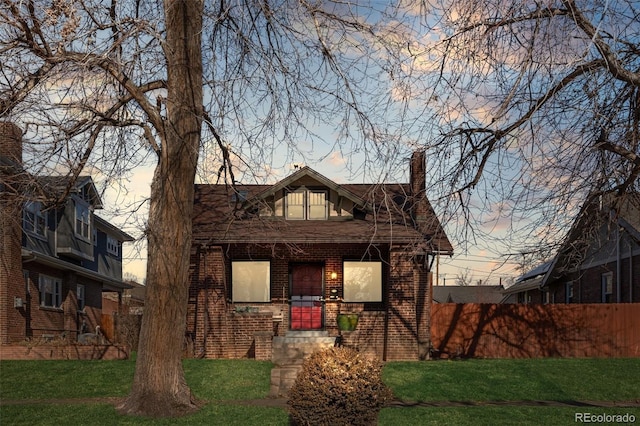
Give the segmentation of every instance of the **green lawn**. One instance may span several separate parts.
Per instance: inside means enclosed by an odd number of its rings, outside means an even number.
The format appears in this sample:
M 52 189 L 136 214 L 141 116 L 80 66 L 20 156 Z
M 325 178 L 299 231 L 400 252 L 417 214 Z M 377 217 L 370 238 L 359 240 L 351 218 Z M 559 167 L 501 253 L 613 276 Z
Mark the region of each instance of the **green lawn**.
M 472 424 L 476 425 L 515 424 L 575 424 L 575 412 L 586 412 L 597 414 L 633 414 L 640 423 L 640 408 L 618 408 L 533 406 L 477 406 L 484 401 L 621 401 L 640 400 L 640 359 L 539 359 L 533 360 L 484 360 L 388 363 L 383 370 L 383 377 L 398 399 L 409 402 L 410 406 L 384 408 L 379 417 L 379 425 Z M 202 410 L 188 417 L 163 421 L 118 416 L 112 405 L 100 403 L 5 405 L 0 408 L 0 425 L 86 424 L 113 425 L 145 424 L 212 425 L 288 425 L 286 410 L 277 408 L 237 405 L 224 401 L 267 398 L 271 363 L 246 360 L 185 360 L 184 365 L 187 380 L 196 396 L 209 402 Z M 20 399 L 49 399 L 119 397 L 126 396 L 133 376 L 134 361 L 2 361 L 0 365 L 0 400 L 5 401 Z M 470 405 L 461 407 L 424 407 L 419 404 L 439 401 L 467 401 Z

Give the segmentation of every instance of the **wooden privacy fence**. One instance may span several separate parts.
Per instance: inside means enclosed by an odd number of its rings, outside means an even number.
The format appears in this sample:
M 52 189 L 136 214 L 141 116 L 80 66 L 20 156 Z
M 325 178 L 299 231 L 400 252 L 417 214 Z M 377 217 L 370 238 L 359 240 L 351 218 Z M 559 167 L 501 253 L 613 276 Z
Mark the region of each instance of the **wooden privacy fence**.
M 537 305 L 509 304 L 433 304 L 431 312 L 431 335 L 434 357 L 524 358 L 541 357 L 640 357 L 640 304 L 559 304 Z

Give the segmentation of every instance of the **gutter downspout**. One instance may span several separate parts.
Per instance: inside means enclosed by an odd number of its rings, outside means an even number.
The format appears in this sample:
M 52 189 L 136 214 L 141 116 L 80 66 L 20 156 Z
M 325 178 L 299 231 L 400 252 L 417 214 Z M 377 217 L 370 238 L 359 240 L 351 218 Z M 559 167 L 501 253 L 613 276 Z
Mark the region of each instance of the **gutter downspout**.
M 622 244 L 621 239 L 620 226 L 618 223 L 616 230 L 616 240 L 617 238 L 616 247 L 616 302 L 621 304 L 621 280 L 622 269 L 621 260 L 621 246 Z
M 630 279 L 629 286 L 629 303 L 633 303 L 634 299 L 633 298 L 633 276 L 634 278 L 633 269 L 633 243 L 631 239 L 629 241 L 629 275 Z

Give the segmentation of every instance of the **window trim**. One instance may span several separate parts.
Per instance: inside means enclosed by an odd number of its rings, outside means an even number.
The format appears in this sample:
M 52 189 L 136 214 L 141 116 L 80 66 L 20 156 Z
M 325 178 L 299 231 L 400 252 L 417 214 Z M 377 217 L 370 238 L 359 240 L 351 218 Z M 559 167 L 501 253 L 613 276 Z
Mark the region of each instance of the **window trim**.
M 74 198 L 74 233 L 77 237 L 89 242 L 91 242 L 92 233 L 91 218 L 91 212 L 90 205 L 83 200 L 78 198 Z M 84 214 L 78 215 L 80 208 L 84 213 L 86 210 L 86 222 L 84 219 Z M 80 232 L 78 232 L 78 226 L 80 223 Z M 85 233 L 85 228 L 86 230 L 86 236 Z
M 42 212 L 42 203 L 38 201 L 27 201 L 24 206 L 23 211 L 23 228 L 28 233 L 39 237 L 46 238 L 46 232 L 48 228 L 48 220 L 47 215 Z
M 613 298 L 613 272 L 607 272 L 601 274 L 601 287 L 602 303 L 611 303 Z
M 303 186 L 294 190 L 285 191 L 284 197 L 285 201 L 285 218 L 288 220 L 327 220 L 329 217 L 329 191 L 325 189 L 311 189 Z M 321 204 L 311 204 L 311 194 L 323 194 L 324 198 L 324 215 L 321 217 L 317 217 L 311 218 L 311 206 L 321 206 Z M 302 217 L 290 217 L 289 214 L 289 205 L 302 208 Z M 302 194 L 302 204 L 290 204 L 289 194 Z
M 343 301 L 349 303 L 356 303 L 383 302 L 384 295 L 383 285 L 384 287 L 384 273 L 383 262 L 379 260 L 366 261 L 352 260 L 343 260 Z M 352 272 L 348 269 L 356 265 L 361 266 L 359 267 L 370 265 L 374 268 L 371 279 L 369 283 L 365 283 L 364 287 L 360 285 L 360 288 L 367 288 L 374 285 L 373 291 L 368 291 L 364 295 L 360 296 L 350 288 L 349 280 Z
M 46 275 L 42 274 L 39 277 L 39 287 L 40 307 L 49 308 L 60 309 L 62 305 L 61 293 L 62 287 L 60 279 Z M 46 286 L 48 280 L 52 286 L 52 290 L 50 293 L 46 291 Z M 52 304 L 50 305 L 46 304 L 47 294 L 51 294 Z
M 108 235 L 107 236 L 106 243 L 106 247 L 107 253 L 117 257 L 118 255 L 119 257 L 120 247 L 120 242 L 115 238 Z
M 567 304 L 573 303 L 574 297 L 574 291 L 575 291 L 574 287 L 574 283 L 573 281 L 569 281 L 565 283 L 565 300 Z
M 231 260 L 231 298 L 233 303 L 266 303 L 271 302 L 271 260 Z M 258 271 L 260 274 L 265 273 L 266 282 L 257 282 L 249 283 L 237 281 L 242 278 L 243 271 L 240 268 L 241 265 L 254 264 L 255 268 L 259 266 L 267 270 Z M 257 288 L 249 288 L 248 292 L 242 291 L 242 297 L 239 293 L 247 286 L 260 286 Z M 252 297 L 259 293 L 263 295 L 259 297 Z
M 84 311 L 86 304 L 86 286 L 83 284 L 77 284 L 76 288 L 76 292 L 77 306 L 78 311 Z

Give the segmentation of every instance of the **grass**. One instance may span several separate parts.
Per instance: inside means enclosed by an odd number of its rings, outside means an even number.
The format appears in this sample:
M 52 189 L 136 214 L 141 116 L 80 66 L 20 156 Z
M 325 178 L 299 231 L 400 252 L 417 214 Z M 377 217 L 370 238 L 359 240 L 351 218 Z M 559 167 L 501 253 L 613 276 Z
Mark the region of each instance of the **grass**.
M 640 399 L 640 359 L 535 359 L 531 360 L 485 360 L 387 363 L 383 371 L 384 381 L 392 388 L 396 397 L 405 401 L 424 402 L 449 401 L 473 401 L 477 404 L 483 401 L 624 401 Z M 185 377 L 196 396 L 210 402 L 196 414 L 181 419 L 157 420 L 119 416 L 112 405 L 104 403 L 53 403 L 37 402 L 27 405 L 3 405 L 0 409 L 0 423 L 9 425 L 86 424 L 111 425 L 201 425 L 288 425 L 288 417 L 285 409 L 231 404 L 229 400 L 267 398 L 269 388 L 271 363 L 245 360 L 184 360 Z M 134 370 L 134 361 L 0 361 L 0 400 L 124 397 L 128 393 Z M 640 420 L 640 408 L 493 406 L 427 407 L 415 406 L 384 408 L 379 417 L 379 425 L 473 424 L 478 425 L 513 424 L 575 424 L 575 412 L 618 414 L 632 413 Z

